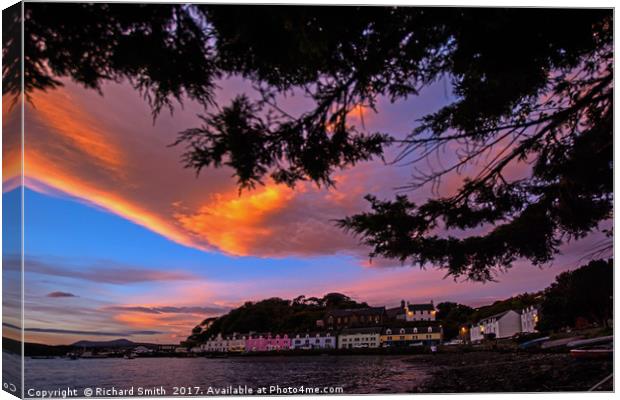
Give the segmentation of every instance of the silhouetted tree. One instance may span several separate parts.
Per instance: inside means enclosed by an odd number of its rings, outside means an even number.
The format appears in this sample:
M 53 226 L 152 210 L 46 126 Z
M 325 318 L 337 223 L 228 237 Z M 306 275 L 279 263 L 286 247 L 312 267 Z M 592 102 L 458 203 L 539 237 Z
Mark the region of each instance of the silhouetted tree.
M 474 311 L 474 309 L 465 305 L 452 302 L 442 302 L 437 305 L 437 312 L 436 317 L 441 323 L 443 328 L 444 340 L 450 340 L 458 336 L 460 325 L 469 322 Z
M 608 320 L 612 318 L 613 308 L 613 260 L 595 260 L 573 271 L 564 272 L 557 276 L 555 281 L 545 291 L 542 306 L 542 315 L 537 328 L 543 331 L 558 330 L 562 328 L 574 326 L 577 318 L 582 318 L 600 326 L 608 326 Z
M 181 132 L 177 143 L 188 146 L 183 160 L 189 168 L 228 165 L 234 170 L 241 188 L 252 187 L 268 178 L 292 186 L 303 180 L 331 186 L 334 171 L 383 155 L 386 145 L 402 145 L 395 162 L 415 164 L 442 150 L 455 151 L 455 160 L 450 164 L 417 171 L 412 182 L 403 182 L 402 188 L 412 190 L 427 184 L 437 184 L 443 176 L 477 163 L 477 172 L 467 178 L 453 196 L 433 198 L 418 206 L 404 194 L 391 201 L 368 196 L 372 211 L 342 219 L 338 225 L 356 234 L 372 249 L 371 254 L 421 265 L 428 263 L 447 269 L 448 274 L 476 280 L 491 280 L 495 271 L 509 268 L 518 257 L 539 265 L 551 261 L 562 243 L 599 229 L 599 223 L 612 217 L 612 173 L 613 27 L 611 10 L 382 7 L 329 7 L 77 4 L 27 3 L 25 17 L 25 92 L 56 87 L 64 76 L 97 90 L 105 80 L 129 80 L 151 104 L 154 114 L 185 96 L 207 106 L 202 126 Z M 423 117 L 404 140 L 398 140 L 387 132 L 369 132 L 349 120 L 354 108 L 374 108 L 379 97 L 400 101 L 441 79 L 452 83 L 453 100 L 436 112 Z M 259 98 L 240 94 L 227 105 L 212 105 L 215 79 L 237 73 L 255 85 Z M 303 94 L 314 104 L 295 116 L 284 110 L 278 100 L 293 92 Z M 508 180 L 505 170 L 517 161 L 533 163 L 528 178 Z M 9 81 L 4 90 L 19 91 L 18 82 L 10 82 L 16 63 L 7 61 L 2 75 Z M 10 43 L 4 43 L 3 55 L 16 54 Z

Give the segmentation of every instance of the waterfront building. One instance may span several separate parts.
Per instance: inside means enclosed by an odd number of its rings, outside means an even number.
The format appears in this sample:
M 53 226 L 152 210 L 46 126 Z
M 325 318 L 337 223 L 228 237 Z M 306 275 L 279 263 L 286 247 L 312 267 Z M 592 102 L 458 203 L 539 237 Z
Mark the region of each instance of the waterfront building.
M 247 337 L 245 344 L 245 351 L 251 352 L 256 351 L 272 351 L 289 350 L 291 346 L 291 341 L 287 334 L 282 335 L 278 334 L 274 335 L 268 333 L 266 334 L 252 334 Z
M 133 349 L 133 352 L 137 354 L 146 354 L 151 353 L 154 351 L 146 346 L 140 345 Z
M 430 346 L 440 344 L 443 338 L 443 333 L 440 325 L 421 325 L 419 326 L 395 326 L 383 328 L 380 338 L 380 343 L 382 347 L 406 347 L 424 345 Z
M 323 325 L 329 329 L 336 329 L 360 327 L 382 326 L 385 318 L 386 307 L 366 307 L 368 308 L 350 309 L 337 309 L 328 311 L 325 315 Z
M 338 336 L 338 348 L 341 349 L 364 348 L 377 348 L 380 344 L 381 327 L 363 327 L 359 328 L 346 328 L 342 330 Z
M 226 337 L 227 345 L 227 352 L 235 352 L 237 353 L 246 351 L 246 347 L 247 336 L 243 335 L 233 334 Z
M 521 311 L 521 331 L 527 333 L 532 333 L 537 332 L 536 328 L 539 318 L 539 305 L 532 305 L 527 307 Z
M 291 349 L 331 349 L 336 348 L 337 344 L 336 340 L 336 336 L 329 332 L 321 332 L 319 333 L 311 333 L 297 334 L 291 337 Z
M 476 324 L 472 325 L 470 332 L 470 337 L 472 342 L 476 342 L 480 341 L 485 337 L 492 335 L 496 338 L 508 338 L 513 336 L 521 331 L 521 315 L 513 310 L 508 310 L 485 318 L 481 320 Z
M 479 342 L 483 340 L 484 338 L 484 328 L 482 325 L 474 324 L 468 329 L 469 335 L 469 341 L 473 343 Z
M 201 347 L 202 351 L 211 353 L 214 352 L 228 352 L 228 344 L 226 339 L 220 334 L 217 335 L 208 339 Z
M 159 344 L 158 346 L 157 344 L 156 351 L 159 352 L 167 352 L 172 353 L 180 346 L 176 344 Z

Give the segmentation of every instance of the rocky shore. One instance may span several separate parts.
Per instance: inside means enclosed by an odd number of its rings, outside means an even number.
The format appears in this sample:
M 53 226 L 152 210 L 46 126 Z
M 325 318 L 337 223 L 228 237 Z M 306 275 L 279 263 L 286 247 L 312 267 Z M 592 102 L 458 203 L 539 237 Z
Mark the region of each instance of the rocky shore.
M 434 393 L 519 392 L 586 391 L 613 373 L 613 360 L 581 361 L 574 360 L 568 353 L 538 353 L 477 351 L 475 352 L 447 353 L 413 356 L 409 361 L 416 364 L 425 363 L 430 366 L 430 377 L 411 392 Z M 596 390 L 613 391 L 613 378 Z

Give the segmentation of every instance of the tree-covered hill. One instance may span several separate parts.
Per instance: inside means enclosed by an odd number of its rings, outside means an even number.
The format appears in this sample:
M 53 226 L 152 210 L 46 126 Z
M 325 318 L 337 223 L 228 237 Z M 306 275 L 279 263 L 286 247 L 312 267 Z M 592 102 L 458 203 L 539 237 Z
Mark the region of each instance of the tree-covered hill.
M 204 342 L 208 337 L 219 334 L 244 333 L 253 331 L 258 332 L 302 332 L 316 329 L 316 321 L 322 318 L 327 309 L 344 309 L 368 307 L 366 302 L 359 303 L 344 294 L 336 293 L 328 293 L 323 298 L 299 296 L 292 300 L 277 298 L 271 298 L 255 302 L 248 302 L 224 315 L 214 319 L 206 319 L 204 324 L 196 326 L 188 338 L 189 343 Z

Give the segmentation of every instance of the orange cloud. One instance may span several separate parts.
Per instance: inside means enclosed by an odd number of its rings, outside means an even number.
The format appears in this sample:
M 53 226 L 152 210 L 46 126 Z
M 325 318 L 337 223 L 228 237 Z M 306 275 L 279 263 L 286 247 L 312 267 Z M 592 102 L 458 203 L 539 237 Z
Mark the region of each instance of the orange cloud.
M 33 105 L 26 104 L 24 174 L 28 188 L 52 195 L 68 195 L 127 219 L 180 244 L 203 250 L 217 249 L 232 255 L 275 256 L 332 254 L 357 248 L 357 241 L 335 227 L 333 220 L 363 209 L 366 205 L 361 198 L 366 192 L 376 192 L 377 184 L 391 181 L 390 172 L 383 172 L 380 180 L 375 168 L 364 165 L 340 174 L 337 189 L 319 189 L 311 185 L 301 185 L 294 190 L 271 182 L 253 191 L 245 191 L 240 195 L 229 168 L 205 169 L 197 179 L 193 170 L 183 169 L 180 158 L 183 149 L 167 146 L 175 140 L 178 131 L 199 123 L 195 115 L 201 110 L 191 103 L 173 115 L 161 115 L 154 124 L 149 110 L 140 96 L 127 85 L 111 84 L 103 88 L 104 95 L 80 88 L 66 81 L 64 87 L 44 93 L 35 93 Z M 368 110 L 362 107 L 350 113 L 352 121 Z
M 269 236 L 273 233 L 273 229 L 265 225 L 267 218 L 280 210 L 288 204 L 294 196 L 294 191 L 285 186 L 270 183 L 263 188 L 239 196 L 236 190 L 232 193 L 226 194 L 215 194 L 212 200 L 199 208 L 197 212 L 189 214 L 185 214 L 181 212 L 175 214 L 175 218 L 179 221 L 181 225 L 195 236 L 208 241 L 224 251 L 236 255 L 249 255 L 253 244 L 261 239 Z
M 55 90 L 47 92 L 38 91 L 33 95 L 32 104 L 39 119 L 50 128 L 46 131 L 56 136 L 53 140 L 62 140 L 62 148 L 57 148 L 65 153 L 77 152 L 86 155 L 100 167 L 117 174 L 122 175 L 125 162 L 118 144 L 109 133 L 102 122 L 80 107 L 78 102 L 71 93 L 63 90 Z

